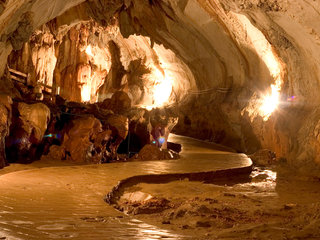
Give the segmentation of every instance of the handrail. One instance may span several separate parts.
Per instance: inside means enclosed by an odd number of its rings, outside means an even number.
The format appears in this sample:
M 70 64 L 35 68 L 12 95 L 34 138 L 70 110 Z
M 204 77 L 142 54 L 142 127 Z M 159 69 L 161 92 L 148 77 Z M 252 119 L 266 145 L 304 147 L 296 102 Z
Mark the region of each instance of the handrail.
M 8 67 L 9 72 L 11 72 L 26 78 L 28 77 L 28 75 L 22 72 L 20 72 L 14 69 Z
M 11 68 L 9 66 L 7 67 L 10 74 L 10 78 L 13 80 L 17 81 L 26 85 L 28 85 L 29 77 L 30 75 Z M 53 87 L 40 82 L 37 82 L 37 85 L 43 86 L 43 87 L 51 90 L 52 92 Z

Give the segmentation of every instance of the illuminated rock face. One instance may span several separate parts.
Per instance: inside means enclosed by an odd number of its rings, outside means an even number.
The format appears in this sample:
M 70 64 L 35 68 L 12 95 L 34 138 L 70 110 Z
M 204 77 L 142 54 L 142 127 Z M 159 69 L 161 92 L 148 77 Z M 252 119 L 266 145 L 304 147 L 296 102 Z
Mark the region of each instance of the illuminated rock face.
M 72 27 L 67 28 L 62 26 L 53 28 L 53 23 L 66 16 L 62 14 L 58 19 L 54 19 L 32 35 L 29 42 L 24 44 L 21 50 L 12 52 L 8 61 L 10 67 L 23 72 L 32 72 L 29 82 L 34 85 L 39 82 L 53 87 L 53 91 L 57 92 L 66 99 L 73 101 L 94 103 L 106 99 L 119 90 L 127 92 L 136 106 L 142 106 L 149 109 L 169 104 L 181 99 L 190 88 L 196 84 L 191 70 L 171 51 L 156 43 L 152 47 L 149 37 L 133 35 L 126 39 L 121 35 L 116 19 L 112 25 L 104 27 L 92 21 L 83 21 Z M 51 27 L 52 34 L 49 30 Z
M 1 128 L 0 135 L 0 169 L 6 166 L 7 165 L 7 161 L 5 153 L 5 139 L 9 134 L 9 130 L 12 119 L 11 120 L 12 112 L 12 99 L 7 95 L 0 95 L 0 130 Z
M 50 110 L 45 104 L 41 103 L 32 104 L 28 104 L 21 102 L 13 105 L 13 117 L 12 124 L 10 128 L 10 134 L 6 140 L 6 158 L 12 162 L 29 163 L 33 161 L 37 158 L 37 148 L 41 143 L 43 139 L 45 133 L 47 129 L 50 118 Z
M 21 50 L 15 51 L 8 57 L 8 65 L 13 68 L 17 70 L 25 73 L 29 73 L 30 77 L 29 79 L 31 83 L 35 85 L 36 80 L 41 83 L 52 86 L 53 80 L 53 74 L 56 64 L 57 60 L 55 54 L 55 50 L 54 45 L 55 41 L 53 36 L 47 27 L 43 26 L 41 30 L 38 30 L 33 33 L 28 43 L 24 43 Z
M 179 102 L 177 110 L 180 120 L 176 128 L 178 132 L 228 145 L 242 151 L 253 152 L 262 147 L 276 151 L 278 157 L 285 157 L 293 164 L 299 166 L 312 166 L 313 162 L 319 162 L 318 118 L 320 114 L 318 109 L 319 91 L 320 28 L 318 23 L 320 7 L 318 1 L 254 0 L 235 1 L 223 0 L 166 0 L 161 1 L 129 0 L 110 0 L 85 2 L 73 0 L 67 2 L 58 0 L 49 2 L 37 0 L 32 2 L 26 1 L 5 1 L 0 19 L 4 24 L 0 26 L 1 39 L 0 46 L 0 76 L 4 71 L 6 59 L 12 48 L 17 48 L 29 39 L 31 32 L 45 23 L 60 15 L 55 21 L 56 29 L 61 26 L 67 32 L 82 20 L 88 20 L 88 14 L 102 26 L 108 25 L 110 19 L 117 12 L 122 39 L 115 37 L 111 38 L 122 54 L 109 60 L 119 63 L 112 66 L 104 64 L 104 72 L 90 71 L 86 61 L 82 65 L 69 67 L 57 57 L 56 79 L 62 86 L 70 80 L 75 85 L 65 84 L 65 88 L 74 91 L 72 99 L 86 101 L 90 91 L 90 100 L 95 101 L 93 92 L 98 90 L 101 101 L 116 90 L 124 90 L 131 94 L 133 104 L 152 105 L 160 105 L 167 95 L 155 93 L 157 89 L 166 93 L 172 90 L 168 103 Z M 85 44 L 82 53 L 89 59 L 98 56 L 93 40 Z M 69 32 L 70 42 L 61 40 L 60 50 L 64 56 L 73 41 Z M 85 79 L 88 75 L 97 79 L 89 84 Z M 75 76 L 81 77 L 81 89 L 73 77 Z M 66 57 L 64 61 L 80 61 Z M 34 72 L 44 73 L 35 68 Z M 101 81 L 105 77 L 109 81 Z M 143 67 L 151 65 L 150 69 Z M 62 15 L 68 9 L 68 13 Z

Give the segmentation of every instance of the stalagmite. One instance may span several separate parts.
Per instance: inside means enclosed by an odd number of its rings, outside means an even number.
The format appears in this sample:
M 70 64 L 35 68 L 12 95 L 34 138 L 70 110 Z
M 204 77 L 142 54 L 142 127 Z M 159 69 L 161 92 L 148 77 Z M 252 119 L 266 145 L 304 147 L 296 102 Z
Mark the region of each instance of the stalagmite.
M 317 200 L 320 196 L 317 182 L 320 176 L 320 5 L 319 0 L 92 0 L 18 0 L 0 0 L 0 239 L 32 239 L 56 238 L 105 239 L 105 222 L 115 233 L 117 229 L 130 229 L 127 239 L 167 238 L 174 239 L 195 238 L 198 232 L 201 239 L 242 239 L 246 238 L 277 239 L 320 239 L 318 215 L 320 211 Z M 136 236 L 132 237 L 131 219 L 114 217 L 99 206 L 104 194 L 106 202 L 122 211 L 155 222 L 159 231 L 143 230 L 143 222 L 139 225 Z M 21 215 L 21 206 L 29 206 L 33 200 L 40 213 L 26 211 L 23 221 L 14 213 Z M 66 208 L 72 208 L 74 202 L 76 214 L 66 216 Z M 170 225 L 176 235 L 160 231 Z M 40 212 L 48 215 L 48 223 L 40 222 L 43 217 Z M 53 206 L 49 212 L 43 203 Z M 87 229 L 97 229 L 88 233 Z

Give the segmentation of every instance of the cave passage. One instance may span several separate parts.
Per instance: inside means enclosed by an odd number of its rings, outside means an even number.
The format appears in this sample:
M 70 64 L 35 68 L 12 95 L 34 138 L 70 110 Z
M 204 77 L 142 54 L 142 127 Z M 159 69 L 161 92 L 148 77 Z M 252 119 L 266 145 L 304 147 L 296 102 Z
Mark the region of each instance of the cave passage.
M 320 6 L 317 0 L 243 0 L 239 1 L 217 0 L 54 0 L 15 1 L 1 0 L 0 5 L 0 225 L 0 239 L 66 238 L 83 239 L 99 239 L 116 229 L 114 236 L 120 239 L 170 238 L 175 239 L 194 238 L 198 232 L 203 239 L 242 239 L 249 237 L 264 239 L 276 239 L 280 236 L 289 239 L 320 238 L 318 223 L 319 208 L 317 184 L 320 174 L 320 107 L 319 87 L 320 71 Z M 42 212 L 48 215 L 48 222 L 44 221 Z M 110 223 L 111 228 L 104 229 L 106 223 Z M 21 206 L 27 206 L 27 213 Z

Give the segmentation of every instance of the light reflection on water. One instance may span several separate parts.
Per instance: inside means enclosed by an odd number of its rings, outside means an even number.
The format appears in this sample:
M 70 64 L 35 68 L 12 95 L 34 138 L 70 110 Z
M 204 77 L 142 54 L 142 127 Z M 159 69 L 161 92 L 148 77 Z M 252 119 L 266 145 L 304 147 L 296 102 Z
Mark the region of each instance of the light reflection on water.
M 272 170 L 258 167 L 255 167 L 250 176 L 252 179 L 252 181 L 247 183 L 242 184 L 238 184 L 244 187 L 249 189 L 249 191 L 244 194 L 250 195 L 254 194 L 254 196 L 260 195 L 272 197 L 277 197 L 278 195 L 279 194 L 275 191 L 277 184 L 277 172 Z M 252 192 L 251 188 L 255 188 L 255 189 L 254 193 Z
M 129 222 L 129 225 L 131 225 L 134 227 L 133 229 L 137 229 L 139 234 L 136 235 L 137 239 L 151 240 L 152 239 L 164 239 L 162 238 L 169 239 L 183 239 L 183 237 L 175 234 L 171 234 L 169 231 L 160 229 L 151 225 L 145 223 L 141 221 L 134 219 L 133 218 L 131 222 Z M 137 228 L 137 224 L 139 227 L 138 229 Z
M 190 239 L 190 237 L 179 235 L 167 230 L 131 218 L 121 214 L 103 201 L 103 197 L 121 180 L 129 177 L 147 174 L 189 173 L 190 172 L 211 171 L 219 169 L 250 166 L 251 160 L 244 155 L 232 153 L 221 152 L 214 150 L 213 145 L 205 143 L 189 138 L 183 138 L 175 136 L 183 146 L 182 159 L 177 160 L 142 162 L 135 162 L 101 165 L 62 166 L 52 167 L 45 162 L 44 167 L 18 171 L 19 167 L 13 168 L 16 172 L 0 175 L 0 239 L 6 236 L 6 240 L 61 239 L 74 239 L 78 240 L 103 239 L 111 240 L 116 239 L 120 240 L 175 239 Z
M 7 221 L 0 221 L 0 239 L 13 240 L 52 239 L 106 239 L 110 240 L 115 239 L 124 240 L 131 239 L 137 240 L 170 239 L 189 239 L 188 237 L 175 234 L 171 232 L 143 222 L 139 220 L 125 217 L 121 218 L 108 217 L 102 222 L 84 222 L 86 221 L 79 222 L 75 219 L 72 220 L 67 218 L 57 220 L 56 222 L 44 220 L 40 222 L 23 221 L 19 220 Z
M 274 171 L 268 169 L 257 168 L 253 169 L 256 171 L 252 171 L 251 176 L 253 178 L 254 178 L 260 175 L 266 175 L 266 181 L 275 182 L 277 179 L 277 173 L 278 172 Z

